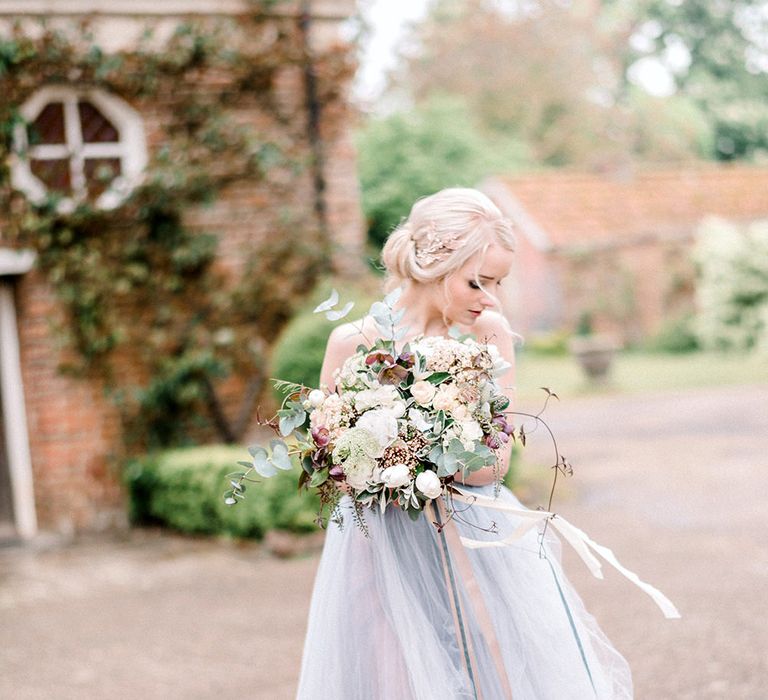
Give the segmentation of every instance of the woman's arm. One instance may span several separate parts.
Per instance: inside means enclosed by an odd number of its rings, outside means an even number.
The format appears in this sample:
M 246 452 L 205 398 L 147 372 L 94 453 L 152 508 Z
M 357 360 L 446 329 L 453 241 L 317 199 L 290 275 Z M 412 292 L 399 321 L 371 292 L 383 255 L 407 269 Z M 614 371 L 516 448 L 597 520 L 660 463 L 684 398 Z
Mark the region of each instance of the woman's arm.
M 359 324 L 346 323 L 334 328 L 328 339 L 320 376 L 320 385 L 328 388 L 332 392 L 335 388 L 333 373 L 342 366 L 345 360 L 355 354 L 358 345 L 365 342 L 359 328 Z
M 502 388 L 509 401 L 508 411 L 514 410 L 515 357 L 514 342 L 509 324 L 504 317 L 497 313 L 490 312 L 486 326 L 476 334 L 481 342 L 488 342 L 496 345 L 501 355 L 510 366 L 500 378 Z M 493 483 L 497 474 L 504 476 L 508 470 L 512 446 L 511 439 L 497 451 L 497 465 L 482 468 L 462 479 L 460 471 L 455 475 L 456 481 L 469 485 L 477 486 Z

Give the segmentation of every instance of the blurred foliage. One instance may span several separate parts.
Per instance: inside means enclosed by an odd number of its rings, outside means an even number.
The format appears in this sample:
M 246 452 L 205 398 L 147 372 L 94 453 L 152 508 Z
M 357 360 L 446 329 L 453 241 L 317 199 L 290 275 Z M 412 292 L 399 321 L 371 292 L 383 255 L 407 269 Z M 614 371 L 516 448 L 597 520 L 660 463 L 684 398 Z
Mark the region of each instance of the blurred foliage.
M 768 32 L 768 16 L 764 0 L 692 0 L 684 2 L 671 2 L 667 0 L 644 0 L 637 2 L 614 0 L 611 5 L 621 8 L 634 40 L 625 45 L 624 67 L 628 67 L 637 60 L 651 58 L 664 65 L 672 76 L 678 93 L 695 101 L 712 125 L 714 138 L 711 157 L 726 160 L 768 155 L 768 48 L 764 42 Z
M 572 334 L 566 330 L 558 330 L 554 331 L 532 333 L 527 336 L 521 350 L 525 353 L 531 353 L 546 356 L 564 356 L 568 354 L 568 341 Z
M 519 141 L 513 138 L 486 139 L 471 116 L 463 100 L 454 96 L 433 96 L 416 109 L 382 118 L 371 119 L 359 133 L 357 140 L 359 173 L 362 191 L 362 203 L 372 244 L 380 248 L 389 233 L 407 214 L 416 199 L 448 186 L 474 186 L 486 175 L 517 168 L 528 162 L 526 150 Z
M 701 349 L 701 344 L 695 331 L 694 313 L 687 313 L 681 316 L 667 320 L 656 334 L 646 344 L 647 349 L 654 352 L 680 354 L 693 352 Z
M 298 17 L 271 17 L 262 12 L 272 2 L 253 2 L 247 30 L 238 33 L 230 20 L 181 22 L 160 50 L 150 29 L 131 50 L 108 55 L 95 42 L 87 22 L 57 29 L 42 22 L 34 32 L 18 24 L 0 42 L 0 213 L 4 221 L 3 235 L 11 244 L 36 249 L 38 266 L 63 304 L 67 318 L 55 319 L 59 343 L 70 351 L 60 369 L 74 374 L 100 377 L 122 413 L 127 444 L 138 449 L 189 443 L 201 436 L 234 443 L 245 429 L 263 381 L 269 346 L 329 262 L 329 243 L 312 201 L 288 207 L 313 155 L 301 113 L 291 126 L 273 93 L 277 70 L 287 65 L 303 69 L 309 59 Z M 43 203 L 33 203 L 13 188 L 8 171 L 15 127 L 23 124 L 17 109 L 36 89 L 47 83 L 71 84 L 76 89 L 97 87 L 131 101 L 139 110 L 154 113 L 164 104 L 157 122 L 162 131 L 159 146 L 151 154 L 144 181 L 115 209 L 103 210 L 87 199 L 62 209 L 62 193 L 50 193 Z M 242 251 L 244 273 L 236 275 L 215 263 L 219 233 L 203 231 L 189 223 L 198 208 L 213 204 L 225 189 L 235 183 L 257 187 L 263 201 L 259 214 L 269 234 Z M 342 123 L 344 100 L 341 90 L 351 71 L 348 51 L 335 46 L 312 56 L 318 94 L 335 115 L 323 123 L 330 133 Z M 216 387 L 231 376 L 246 382 L 245 397 L 235 421 L 226 415 Z M 244 124 L 236 112 L 258 104 L 263 121 Z
M 327 340 L 333 328 L 340 324 L 326 319 L 324 314 L 313 314 L 313 307 L 328 296 L 330 289 L 325 285 L 320 285 L 314 296 L 316 302 L 300 311 L 285 327 L 274 345 L 271 367 L 271 377 L 312 387 L 318 387 Z M 379 297 L 373 290 L 379 285 L 378 280 L 371 280 L 368 286 L 345 287 L 341 302 L 353 301 L 356 305 L 350 315 L 344 322 L 362 317 Z M 277 401 L 281 402 L 285 395 L 276 389 L 272 391 Z
M 228 474 L 235 471 L 237 461 L 250 459 L 248 452 L 242 448 L 219 445 L 167 450 L 131 460 L 125 472 L 125 478 L 129 493 L 131 520 L 136 524 L 161 524 L 183 532 L 213 534 L 260 538 L 272 528 L 297 532 L 310 532 L 316 529 L 315 523 L 318 507 L 317 498 L 307 491 L 298 492 L 298 471 L 281 471 L 273 477 L 248 486 L 247 497 L 234 508 L 224 504 L 222 494 L 229 486 Z
M 525 153 L 535 164 L 549 166 L 573 165 L 599 169 L 624 166 L 629 162 L 685 161 L 697 158 L 752 158 L 765 153 L 768 142 L 768 56 L 764 42 L 767 22 L 763 0 L 700 0 L 681 2 L 666 0 L 611 0 L 604 2 L 537 0 L 526 3 L 478 0 L 435 0 L 425 20 L 413 26 L 398 70 L 392 75 L 391 96 L 412 99 L 417 109 L 435 93 L 460 96 L 485 139 L 513 138 L 525 146 Z M 655 98 L 633 83 L 642 68 L 667 75 L 673 94 Z M 502 172 L 515 168 L 512 162 Z
M 691 98 L 681 95 L 675 95 L 667 97 L 656 97 L 635 86 L 629 86 L 626 97 L 631 126 L 628 147 L 635 158 L 650 162 L 668 162 L 710 157 L 714 149 L 715 136 L 714 127 L 702 108 Z
M 711 218 L 700 226 L 697 233 L 694 255 L 697 267 L 696 306 L 695 332 L 704 348 L 723 350 L 746 350 L 757 348 L 768 354 L 768 221 L 761 221 L 742 227 L 721 219 Z

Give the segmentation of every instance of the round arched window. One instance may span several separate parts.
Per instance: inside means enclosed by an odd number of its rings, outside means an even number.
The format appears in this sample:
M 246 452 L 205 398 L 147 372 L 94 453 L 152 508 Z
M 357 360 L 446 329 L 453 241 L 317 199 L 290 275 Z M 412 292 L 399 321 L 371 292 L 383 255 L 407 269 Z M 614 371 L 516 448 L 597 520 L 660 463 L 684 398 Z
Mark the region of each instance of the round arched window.
M 25 123 L 17 128 L 15 135 L 15 156 L 12 169 L 13 184 L 34 201 L 42 201 L 48 192 L 62 195 L 62 207 L 71 208 L 78 202 L 88 200 L 103 208 L 110 208 L 118 205 L 139 181 L 147 162 L 146 145 L 142 121 L 137 112 L 121 99 L 97 89 L 80 90 L 64 86 L 47 86 L 39 90 L 21 106 L 20 112 Z

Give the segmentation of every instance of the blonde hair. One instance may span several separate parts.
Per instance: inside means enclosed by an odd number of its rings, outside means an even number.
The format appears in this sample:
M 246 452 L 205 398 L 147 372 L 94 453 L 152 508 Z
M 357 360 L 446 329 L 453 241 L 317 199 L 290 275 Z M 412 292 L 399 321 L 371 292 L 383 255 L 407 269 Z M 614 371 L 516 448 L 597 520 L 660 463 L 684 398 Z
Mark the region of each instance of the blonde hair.
M 512 223 L 485 194 L 473 188 L 446 188 L 416 201 L 406 219 L 391 232 L 383 248 L 381 258 L 387 274 L 384 286 L 388 291 L 408 281 L 423 283 L 441 282 L 458 270 L 476 253 L 484 255 L 490 245 L 495 243 L 510 251 L 516 249 Z

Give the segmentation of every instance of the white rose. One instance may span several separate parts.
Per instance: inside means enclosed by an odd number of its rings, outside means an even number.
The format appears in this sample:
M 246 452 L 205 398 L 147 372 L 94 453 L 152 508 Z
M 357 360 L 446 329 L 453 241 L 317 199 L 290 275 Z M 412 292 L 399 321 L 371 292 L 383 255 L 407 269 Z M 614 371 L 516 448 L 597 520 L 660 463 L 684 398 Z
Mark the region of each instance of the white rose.
M 397 464 L 383 470 L 381 473 L 381 479 L 385 486 L 392 488 L 395 488 L 403 486 L 409 483 L 411 479 L 410 470 L 408 466 L 404 464 Z
M 360 391 L 355 396 L 355 406 L 358 411 L 363 412 L 376 407 L 391 407 L 398 395 L 395 387 L 390 385 L 386 385 Z
M 473 420 L 462 421 L 459 425 L 460 433 L 460 439 L 467 449 L 474 442 L 482 439 L 483 435 L 482 428 L 478 422 Z
M 460 422 L 466 421 L 469 415 L 467 407 L 463 404 L 459 404 L 451 409 L 451 414 L 454 419 Z
M 426 432 L 432 429 L 433 425 L 424 418 L 424 414 L 416 408 L 412 408 L 408 410 L 408 418 L 419 431 Z
M 309 403 L 312 407 L 316 408 L 321 405 L 325 398 L 325 393 L 318 389 L 314 389 L 309 393 L 308 398 Z
M 395 400 L 390 409 L 391 413 L 397 418 L 400 418 L 404 416 L 406 412 L 406 403 L 402 400 Z
M 387 447 L 397 438 L 398 432 L 398 426 L 396 417 L 390 410 L 384 409 L 374 409 L 366 412 L 356 421 L 356 426 L 367 430 L 374 435 L 383 449 Z
M 453 408 L 458 405 L 458 388 L 453 384 L 448 385 L 441 385 L 438 390 L 433 400 L 433 405 L 435 409 L 440 410 L 449 411 Z
M 414 383 L 410 388 L 411 393 L 416 402 L 421 405 L 425 405 L 429 404 L 435 395 L 436 391 L 436 387 L 428 381 L 421 380 Z
M 429 470 L 425 470 L 416 477 L 416 488 L 425 496 L 429 499 L 434 499 L 440 496 L 442 492 L 442 486 L 440 481 L 435 472 Z

